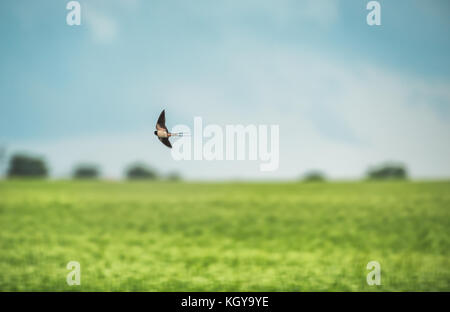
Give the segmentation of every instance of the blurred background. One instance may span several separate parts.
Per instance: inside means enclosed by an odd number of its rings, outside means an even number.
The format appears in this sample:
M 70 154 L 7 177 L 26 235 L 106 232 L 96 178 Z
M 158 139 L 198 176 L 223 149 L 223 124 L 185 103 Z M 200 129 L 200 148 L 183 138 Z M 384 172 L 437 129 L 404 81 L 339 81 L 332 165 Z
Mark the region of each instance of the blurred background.
M 67 1 L 56 0 L 28 1 L 0 1 L 0 155 L 0 291 L 385 291 L 450 291 L 450 18 L 450 1 L 381 0 L 381 26 L 367 26 L 367 0 L 283 0 L 207 1 L 81 0 L 81 26 L 67 26 Z M 193 128 L 193 117 L 202 116 L 203 125 L 280 125 L 279 170 L 261 173 L 258 161 L 174 161 L 169 150 L 153 135 L 157 118 L 164 108 L 168 129 L 180 124 Z M 81 263 L 82 285 L 72 287 L 66 283 L 68 261 Z M 381 285 L 369 286 L 366 278 L 368 261 L 379 261 L 382 272 Z M 125 179 L 146 180 L 142 183 L 117 182 Z M 23 176 L 48 179 L 22 181 Z M 378 184 L 371 180 L 391 180 Z
M 382 169 L 389 176 L 410 177 L 414 179 L 442 179 L 450 176 L 450 35 L 450 4 L 447 0 L 421 1 L 406 0 L 380 1 L 382 26 L 367 26 L 367 1 L 312 0 L 254 1 L 142 1 L 136 0 L 98 1 L 81 1 L 81 26 L 66 25 L 66 1 L 17 1 L 0 2 L 0 32 L 3 42 L 0 54 L 0 175 L 21 176 L 27 173 L 55 178 L 83 177 L 113 179 L 136 177 L 205 180 L 238 179 L 282 180 L 303 177 L 307 179 L 359 179 L 375 168 Z M 276 172 L 260 172 L 258 161 L 174 161 L 165 147 L 152 135 L 156 120 L 162 109 L 166 109 L 168 129 L 178 124 L 192 125 L 194 116 L 202 116 L 204 124 L 280 124 L 280 166 Z

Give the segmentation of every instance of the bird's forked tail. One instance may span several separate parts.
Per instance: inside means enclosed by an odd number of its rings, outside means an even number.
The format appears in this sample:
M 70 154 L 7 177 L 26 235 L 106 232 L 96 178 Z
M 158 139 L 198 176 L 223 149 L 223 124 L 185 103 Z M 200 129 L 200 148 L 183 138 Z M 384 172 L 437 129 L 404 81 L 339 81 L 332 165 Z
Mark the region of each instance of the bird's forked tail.
M 190 136 L 190 133 L 187 133 L 180 132 L 176 133 L 171 133 L 171 136 L 177 136 L 181 137 Z

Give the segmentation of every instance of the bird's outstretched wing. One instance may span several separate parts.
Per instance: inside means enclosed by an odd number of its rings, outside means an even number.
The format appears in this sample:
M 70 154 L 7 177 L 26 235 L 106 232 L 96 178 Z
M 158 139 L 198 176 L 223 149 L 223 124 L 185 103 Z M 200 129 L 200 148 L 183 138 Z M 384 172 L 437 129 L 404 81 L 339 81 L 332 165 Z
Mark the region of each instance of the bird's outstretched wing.
M 168 138 L 159 138 L 160 141 L 165 145 L 170 148 L 172 148 L 172 146 Z
M 160 115 L 157 122 L 156 127 L 157 130 L 161 130 L 163 129 L 167 131 L 167 129 L 165 123 L 165 110 L 163 110 Z

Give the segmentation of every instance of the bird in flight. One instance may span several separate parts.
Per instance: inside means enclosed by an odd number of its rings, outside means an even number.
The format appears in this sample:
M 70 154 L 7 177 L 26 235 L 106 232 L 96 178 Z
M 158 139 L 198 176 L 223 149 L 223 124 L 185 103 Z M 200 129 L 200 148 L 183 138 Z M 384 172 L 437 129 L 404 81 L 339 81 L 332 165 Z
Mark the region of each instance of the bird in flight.
M 157 121 L 156 126 L 156 131 L 154 131 L 154 133 L 163 144 L 170 148 L 172 148 L 172 146 L 169 140 L 169 137 L 176 136 L 183 136 L 183 133 L 170 133 L 167 128 L 165 124 L 165 110 L 163 110 L 160 115 Z

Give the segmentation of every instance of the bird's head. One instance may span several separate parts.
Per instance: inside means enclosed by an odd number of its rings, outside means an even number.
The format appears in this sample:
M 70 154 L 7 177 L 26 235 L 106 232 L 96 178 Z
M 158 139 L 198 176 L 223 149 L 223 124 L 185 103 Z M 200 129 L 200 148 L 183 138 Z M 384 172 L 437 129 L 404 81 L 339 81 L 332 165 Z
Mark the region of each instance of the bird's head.
M 154 131 L 154 135 L 157 135 L 157 131 Z

